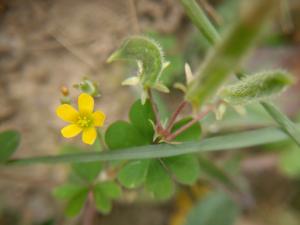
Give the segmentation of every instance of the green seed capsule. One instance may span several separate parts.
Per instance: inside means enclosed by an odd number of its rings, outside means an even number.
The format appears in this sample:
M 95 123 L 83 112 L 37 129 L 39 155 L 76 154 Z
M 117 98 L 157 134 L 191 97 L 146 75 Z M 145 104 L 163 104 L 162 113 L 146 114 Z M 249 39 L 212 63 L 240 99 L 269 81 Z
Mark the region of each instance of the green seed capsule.
M 248 76 L 243 79 L 235 84 L 227 86 L 221 90 L 220 95 L 224 100 L 232 104 L 246 104 L 255 101 L 259 101 L 272 96 L 281 92 L 290 84 L 294 81 L 292 78 L 287 72 L 279 70 L 274 71 L 269 71 L 263 72 Z
M 162 50 L 158 43 L 152 39 L 147 37 L 141 36 L 132 36 L 125 41 L 118 50 L 111 55 L 107 61 L 110 62 L 118 60 L 123 60 L 134 61 L 139 65 L 139 70 L 137 75 L 141 84 L 144 89 L 160 87 L 162 91 L 165 88 L 161 88 L 161 84 L 159 84 L 159 80 L 163 70 L 169 64 L 165 60 Z

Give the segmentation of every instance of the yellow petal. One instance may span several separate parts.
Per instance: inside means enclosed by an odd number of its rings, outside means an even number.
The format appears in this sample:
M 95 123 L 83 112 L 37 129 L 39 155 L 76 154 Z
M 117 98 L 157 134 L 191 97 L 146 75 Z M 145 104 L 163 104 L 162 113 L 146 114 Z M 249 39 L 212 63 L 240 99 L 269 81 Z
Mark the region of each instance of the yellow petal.
M 70 138 L 75 136 L 79 134 L 82 130 L 79 126 L 75 124 L 70 124 L 72 125 L 65 126 L 61 131 L 62 135 L 66 138 Z
M 85 93 L 83 93 L 79 96 L 78 101 L 78 107 L 80 112 L 83 113 L 92 113 L 94 109 L 94 101 L 93 97 Z
M 94 126 L 100 127 L 103 126 L 106 116 L 103 112 L 99 111 L 93 113 L 94 122 Z
M 89 127 L 91 128 L 87 128 L 83 130 L 82 139 L 83 142 L 87 144 L 91 145 L 95 142 L 97 134 L 96 129 L 93 127 Z
M 79 114 L 76 109 L 74 109 L 71 105 L 67 104 L 63 104 L 59 106 L 58 106 L 56 110 L 56 113 L 58 117 L 67 122 L 71 122 L 71 123 L 76 121 Z

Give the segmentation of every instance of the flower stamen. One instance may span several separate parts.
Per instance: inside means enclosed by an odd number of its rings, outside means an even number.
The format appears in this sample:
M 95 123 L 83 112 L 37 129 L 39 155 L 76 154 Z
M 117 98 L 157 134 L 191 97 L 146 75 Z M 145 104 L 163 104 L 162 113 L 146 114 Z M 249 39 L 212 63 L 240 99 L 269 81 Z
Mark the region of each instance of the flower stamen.
M 76 124 L 82 128 L 86 128 L 89 127 L 93 124 L 93 120 L 88 116 L 84 115 L 79 115 L 77 120 Z

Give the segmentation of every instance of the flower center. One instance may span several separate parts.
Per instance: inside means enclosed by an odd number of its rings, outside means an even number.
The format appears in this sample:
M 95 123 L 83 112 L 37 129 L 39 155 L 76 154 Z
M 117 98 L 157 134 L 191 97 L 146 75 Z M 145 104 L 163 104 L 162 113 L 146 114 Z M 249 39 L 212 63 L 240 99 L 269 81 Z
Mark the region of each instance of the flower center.
M 76 124 L 77 122 L 77 125 L 83 128 L 86 128 L 91 126 L 93 122 L 92 118 L 90 116 L 84 115 L 80 115 L 78 118 Z

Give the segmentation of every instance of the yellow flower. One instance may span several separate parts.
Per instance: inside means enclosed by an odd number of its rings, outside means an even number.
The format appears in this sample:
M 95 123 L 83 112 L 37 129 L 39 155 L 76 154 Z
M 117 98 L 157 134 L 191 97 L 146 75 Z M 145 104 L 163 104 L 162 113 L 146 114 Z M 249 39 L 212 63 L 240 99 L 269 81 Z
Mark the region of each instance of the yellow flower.
M 66 138 L 71 138 L 77 135 L 82 131 L 82 141 L 85 143 L 90 145 L 93 144 L 96 139 L 97 135 L 96 127 L 100 127 L 103 126 L 106 117 L 104 113 L 100 111 L 93 112 L 94 110 L 94 101 L 93 97 L 83 92 L 78 98 L 78 111 L 69 104 L 63 104 L 56 108 L 56 112 L 57 116 L 63 120 L 72 124 L 63 127 L 61 131 L 62 135 Z

